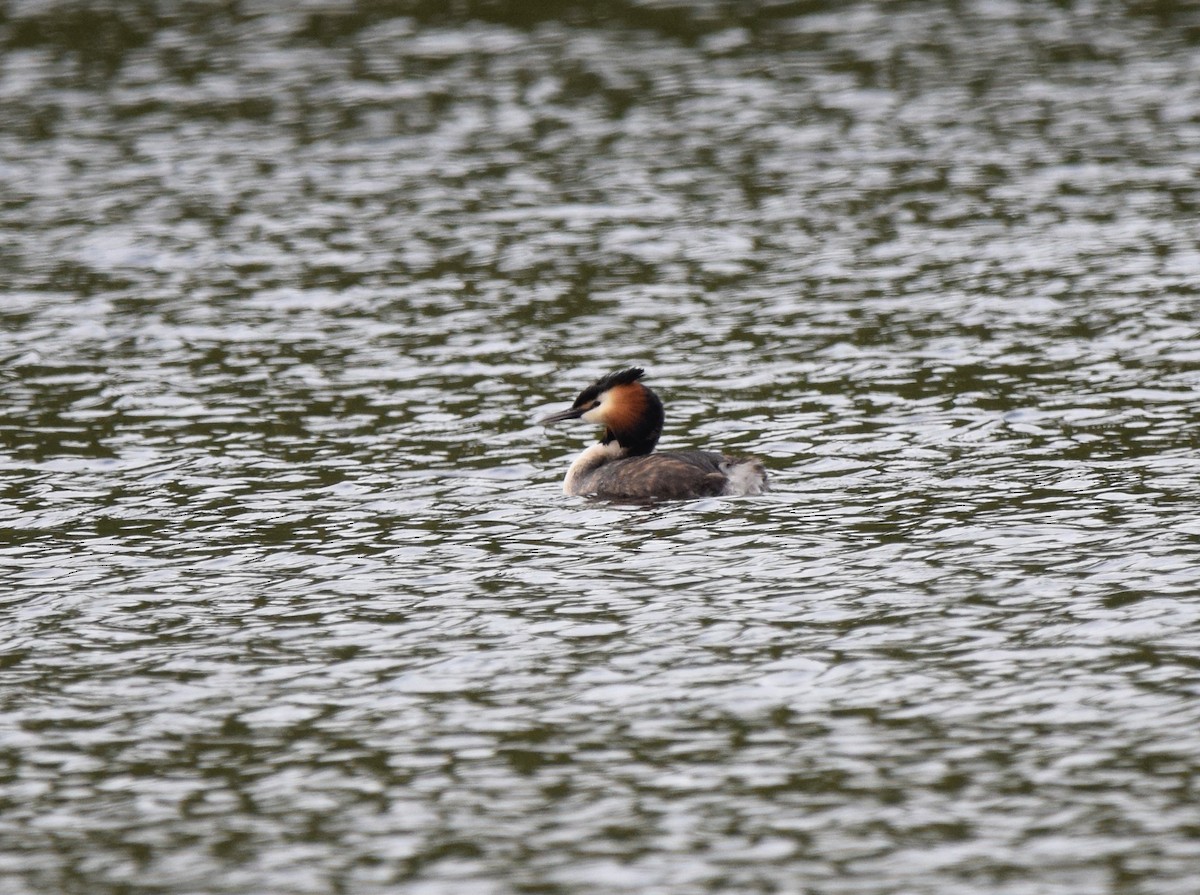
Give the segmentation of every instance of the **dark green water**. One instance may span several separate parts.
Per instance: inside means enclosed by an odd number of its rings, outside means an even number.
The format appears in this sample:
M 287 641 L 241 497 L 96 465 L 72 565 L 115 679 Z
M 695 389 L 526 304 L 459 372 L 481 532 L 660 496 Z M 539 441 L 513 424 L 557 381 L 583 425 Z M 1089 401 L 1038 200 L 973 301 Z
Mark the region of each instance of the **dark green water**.
M 1200 16 L 1165 5 L 930 4 L 578 5 L 548 17 L 534 5 L 338 4 L 9 4 L 0 28 L 0 893 L 802 893 L 806 895 L 1193 895 L 1200 872 L 1200 408 L 1200 248 Z M 597 375 L 636 362 L 667 402 L 666 447 L 715 447 L 762 456 L 774 480 L 770 496 L 635 508 L 587 504 L 561 495 L 561 475 L 592 433 L 533 424 Z

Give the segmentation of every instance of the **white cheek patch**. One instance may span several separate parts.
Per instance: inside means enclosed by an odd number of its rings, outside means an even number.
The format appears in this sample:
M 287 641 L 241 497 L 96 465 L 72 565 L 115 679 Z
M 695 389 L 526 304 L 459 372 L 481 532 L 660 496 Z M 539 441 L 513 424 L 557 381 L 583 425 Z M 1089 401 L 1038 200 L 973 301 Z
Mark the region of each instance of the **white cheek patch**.
M 581 419 L 594 424 L 603 425 L 604 421 L 606 406 L 609 402 L 608 391 L 601 396 L 599 404 L 582 415 Z

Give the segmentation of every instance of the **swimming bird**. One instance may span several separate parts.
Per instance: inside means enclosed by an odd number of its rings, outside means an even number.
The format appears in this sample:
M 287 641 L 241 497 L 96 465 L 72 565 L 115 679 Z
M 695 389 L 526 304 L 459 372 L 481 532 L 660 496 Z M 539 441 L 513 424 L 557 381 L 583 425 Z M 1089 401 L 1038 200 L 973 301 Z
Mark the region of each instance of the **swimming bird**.
M 644 376 L 644 369 L 633 367 L 603 376 L 581 392 L 570 408 L 544 417 L 538 422 L 545 424 L 578 418 L 604 427 L 600 442 L 584 450 L 568 469 L 563 486 L 565 494 L 620 501 L 643 502 L 757 494 L 767 491 L 767 478 L 762 462 L 755 458 L 731 456 L 709 451 L 654 452 L 663 428 L 664 412 L 660 398 L 639 380 Z

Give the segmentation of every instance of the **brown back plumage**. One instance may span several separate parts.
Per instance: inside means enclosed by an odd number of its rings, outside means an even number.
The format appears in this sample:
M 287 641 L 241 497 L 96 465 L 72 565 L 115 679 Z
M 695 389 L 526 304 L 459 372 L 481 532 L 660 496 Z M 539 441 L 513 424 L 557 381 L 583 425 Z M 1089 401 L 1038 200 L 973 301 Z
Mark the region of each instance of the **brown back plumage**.
M 729 458 L 717 453 L 698 451 L 656 453 L 626 458 L 608 463 L 598 468 L 588 480 L 588 491 L 596 496 L 612 499 L 643 500 L 669 500 L 721 495 L 725 490 L 727 478 L 720 465 Z

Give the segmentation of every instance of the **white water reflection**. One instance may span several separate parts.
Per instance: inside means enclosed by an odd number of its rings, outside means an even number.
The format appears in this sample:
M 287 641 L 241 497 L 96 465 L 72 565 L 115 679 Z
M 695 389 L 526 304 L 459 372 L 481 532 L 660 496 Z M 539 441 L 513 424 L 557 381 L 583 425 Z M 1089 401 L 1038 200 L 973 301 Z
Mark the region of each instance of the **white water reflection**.
M 1194 887 L 1197 569 L 1196 337 L 1191 49 L 1182 32 L 1133 15 L 1119 20 L 1021 4 L 952 14 L 866 6 L 707 26 L 695 42 L 641 25 L 427 23 L 328 9 L 146 27 L 98 82 L 68 29 L 51 32 L 36 8 L 17 10 L 0 70 L 6 283 L 0 296 L 0 604 L 0 838 L 6 891 L 771 892 L 1189 893 Z M 586 433 L 549 433 L 529 421 L 603 371 L 636 361 L 668 402 L 664 446 L 719 448 L 762 455 L 776 490 L 760 498 L 634 508 L 566 500 L 558 482 Z

